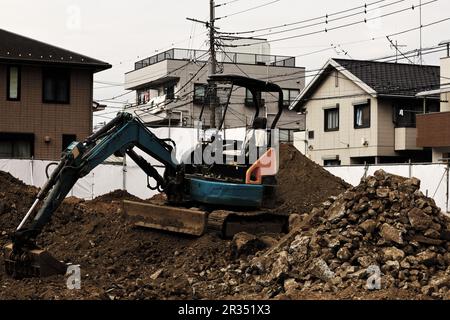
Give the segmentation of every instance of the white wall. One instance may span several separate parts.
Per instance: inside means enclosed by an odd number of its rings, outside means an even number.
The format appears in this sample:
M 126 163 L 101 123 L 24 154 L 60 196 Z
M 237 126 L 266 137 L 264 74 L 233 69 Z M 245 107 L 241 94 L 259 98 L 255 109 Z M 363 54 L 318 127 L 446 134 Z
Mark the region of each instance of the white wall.
M 103 164 L 97 167 L 85 177 L 79 180 L 69 195 L 85 199 L 91 199 L 118 189 L 125 189 L 130 193 L 143 199 L 147 199 L 158 193 L 147 188 L 147 178 L 145 174 L 131 159 L 127 158 L 126 168 L 121 164 Z M 30 185 L 38 187 L 42 187 L 47 180 L 45 173 L 45 168 L 52 161 L 22 160 L 0 159 L 0 171 L 9 172 L 15 177 Z M 176 157 L 179 161 L 182 155 L 187 151 L 194 146 L 197 141 L 197 130 L 190 128 L 159 128 L 151 130 L 160 138 L 171 138 L 176 144 Z M 245 136 L 245 128 L 226 129 L 226 139 L 242 140 Z M 147 155 L 138 151 L 142 155 L 153 165 L 159 165 L 159 163 Z M 157 170 L 162 174 L 164 169 L 159 167 Z M 49 167 L 50 174 L 56 166 Z

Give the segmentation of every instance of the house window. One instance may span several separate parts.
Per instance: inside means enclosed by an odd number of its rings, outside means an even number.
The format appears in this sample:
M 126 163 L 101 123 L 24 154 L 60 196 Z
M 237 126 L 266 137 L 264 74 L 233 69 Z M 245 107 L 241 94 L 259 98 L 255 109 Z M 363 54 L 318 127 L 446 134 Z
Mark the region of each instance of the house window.
M 21 71 L 20 67 L 16 66 L 9 66 L 7 70 L 7 99 L 10 101 L 19 101 L 20 99 L 21 83 Z
M 371 119 L 370 100 L 366 103 L 362 104 L 358 104 L 354 106 L 354 128 L 357 129 L 366 128 L 370 128 L 371 123 Z
M 194 104 L 204 104 L 205 100 L 206 92 L 206 87 L 208 87 L 204 84 L 194 84 Z
M 339 72 L 337 71 L 335 71 L 335 87 L 338 88 L 339 86 Z
M 283 89 L 283 104 L 285 107 L 289 107 L 291 104 L 300 93 L 300 90 L 296 89 Z
M 340 130 L 339 129 L 339 107 L 335 107 L 337 108 L 326 109 L 324 110 L 325 126 L 325 132 L 336 131 Z
M 76 135 L 70 134 L 63 134 L 62 137 L 62 151 L 64 151 L 69 147 L 72 142 L 76 141 L 77 138 Z
M 0 133 L 0 158 L 13 159 L 31 159 L 34 155 L 34 134 L 9 133 Z
M 279 139 L 280 143 L 293 143 L 294 141 L 294 133 L 300 131 L 296 129 L 279 129 Z
M 45 103 L 70 104 L 70 72 L 67 70 L 46 70 L 43 74 L 43 102 Z
M 164 87 L 164 94 L 166 95 L 166 99 L 170 99 L 171 100 L 175 99 L 175 84 Z
M 324 166 L 339 166 L 341 165 L 341 161 L 339 160 L 324 160 Z
M 151 97 L 150 89 L 139 89 L 138 91 L 137 89 L 138 105 L 140 105 L 146 104 L 150 101 Z
M 253 96 L 250 90 L 248 89 L 246 89 L 245 106 L 251 107 L 255 106 L 253 99 Z M 262 98 L 261 92 L 258 92 L 257 100 L 258 98 L 260 102 L 260 107 L 264 105 L 265 101 Z

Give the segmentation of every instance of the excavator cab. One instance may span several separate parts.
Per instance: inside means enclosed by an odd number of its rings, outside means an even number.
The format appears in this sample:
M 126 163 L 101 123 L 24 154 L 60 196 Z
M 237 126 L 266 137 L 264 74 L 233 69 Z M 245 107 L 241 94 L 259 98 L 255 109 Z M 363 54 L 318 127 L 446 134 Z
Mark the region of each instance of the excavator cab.
M 212 158 L 225 161 L 206 161 L 201 157 L 192 163 L 178 160 L 174 156 L 176 145 L 171 141 L 159 138 L 138 118 L 123 112 L 101 129 L 83 141 L 74 143 L 63 153 L 61 161 L 37 196 L 35 201 L 16 230 L 9 243 L 3 248 L 7 273 L 16 278 L 40 276 L 44 277 L 56 273 L 64 273 L 67 266 L 36 245 L 36 239 L 42 232 L 59 206 L 79 179 L 85 176 L 113 154 L 126 155 L 138 165 L 148 177 L 156 182 L 150 189 L 161 191 L 167 195 L 167 203 L 146 203 L 123 201 L 124 210 L 133 220 L 137 226 L 201 237 L 208 229 L 218 233 L 223 237 L 228 238 L 239 232 L 282 232 L 286 230 L 287 217 L 273 216 L 264 204 L 272 197 L 276 183 L 275 176 L 279 167 L 274 136 L 276 125 L 282 113 L 283 93 L 280 87 L 274 84 L 235 75 L 212 75 L 209 81 L 231 85 L 228 98 L 223 106 L 223 115 L 219 128 L 209 141 L 202 141 L 199 151 L 209 151 Z M 229 149 L 223 147 L 230 144 L 237 147 L 238 141 L 225 141 L 220 134 L 230 104 L 231 94 L 236 86 L 250 90 L 253 95 L 254 118 L 240 147 L 232 148 L 233 154 L 227 154 Z M 260 92 L 278 92 L 278 112 L 270 125 L 266 117 L 260 117 Z M 165 168 L 162 174 L 142 156 L 142 152 L 160 163 Z

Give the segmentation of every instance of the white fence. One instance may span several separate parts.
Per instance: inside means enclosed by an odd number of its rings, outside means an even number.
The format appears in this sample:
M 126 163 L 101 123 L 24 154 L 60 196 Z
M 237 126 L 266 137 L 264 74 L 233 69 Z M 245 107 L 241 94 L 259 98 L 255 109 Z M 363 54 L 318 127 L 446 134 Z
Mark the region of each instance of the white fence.
M 116 164 L 103 164 L 97 167 L 86 176 L 79 180 L 69 195 L 85 199 L 91 199 L 118 189 L 122 190 L 126 190 L 130 193 L 143 199 L 149 198 L 158 192 L 147 189 L 147 176 L 131 159 L 127 158 L 125 164 L 120 163 Z M 45 184 L 46 180 L 45 167 L 53 161 L 0 159 L 0 171 L 8 172 L 17 178 L 30 185 L 41 187 Z M 171 138 L 176 144 L 176 156 L 178 159 L 197 142 L 199 133 L 197 129 L 185 128 L 157 128 L 152 130 L 159 138 Z M 238 128 L 226 130 L 225 138 L 229 139 L 242 140 L 245 135 L 245 128 Z M 156 161 L 145 154 L 138 151 L 148 161 L 154 165 L 160 165 Z M 163 168 L 156 168 L 162 174 Z M 50 173 L 55 167 L 53 166 L 49 168 Z
M 359 166 L 351 166 L 329 167 L 324 168 L 334 175 L 339 177 L 353 185 L 358 185 L 361 178 L 365 175 L 372 175 L 377 170 L 382 169 L 386 172 L 406 177 L 415 177 L 421 180 L 421 188 L 422 192 L 435 200 L 437 205 L 445 212 L 449 213 L 449 206 L 448 201 L 449 197 L 448 192 L 450 184 L 447 172 L 447 164 L 396 164 L 394 165 L 381 165 Z
M 328 171 L 353 185 L 357 185 L 364 174 L 371 175 L 378 169 L 382 169 L 387 172 L 407 177 L 416 177 L 420 179 L 423 193 L 435 199 L 436 203 L 444 211 L 449 212 L 448 195 L 449 181 L 446 164 L 397 164 L 395 165 L 349 166 L 333 167 L 326 167 Z M 127 158 L 126 164 L 101 164 L 85 177 L 79 180 L 69 195 L 87 199 L 91 199 L 118 189 L 125 190 L 134 195 L 144 199 L 151 197 L 157 192 L 147 189 L 147 178 L 145 174 L 134 162 Z M 8 172 L 28 184 L 41 187 L 46 183 L 45 169 L 50 161 L 0 159 L 0 171 Z M 159 128 L 151 130 L 160 138 L 170 138 L 176 142 L 178 159 L 198 141 L 198 129 L 180 128 Z M 244 140 L 245 132 L 244 128 L 226 130 L 226 139 Z M 143 155 L 151 164 L 158 165 L 156 161 L 144 154 Z M 162 173 L 162 169 L 157 169 Z

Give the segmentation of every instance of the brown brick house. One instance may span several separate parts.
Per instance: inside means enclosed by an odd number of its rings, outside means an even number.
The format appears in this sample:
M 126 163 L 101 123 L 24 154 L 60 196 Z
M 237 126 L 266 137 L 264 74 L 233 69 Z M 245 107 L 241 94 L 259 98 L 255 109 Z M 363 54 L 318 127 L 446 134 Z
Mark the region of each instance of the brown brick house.
M 0 158 L 31 158 L 47 160 L 60 159 L 62 149 L 75 139 L 82 139 L 92 133 L 93 77 L 94 73 L 108 69 L 112 66 L 107 63 L 0 29 Z

